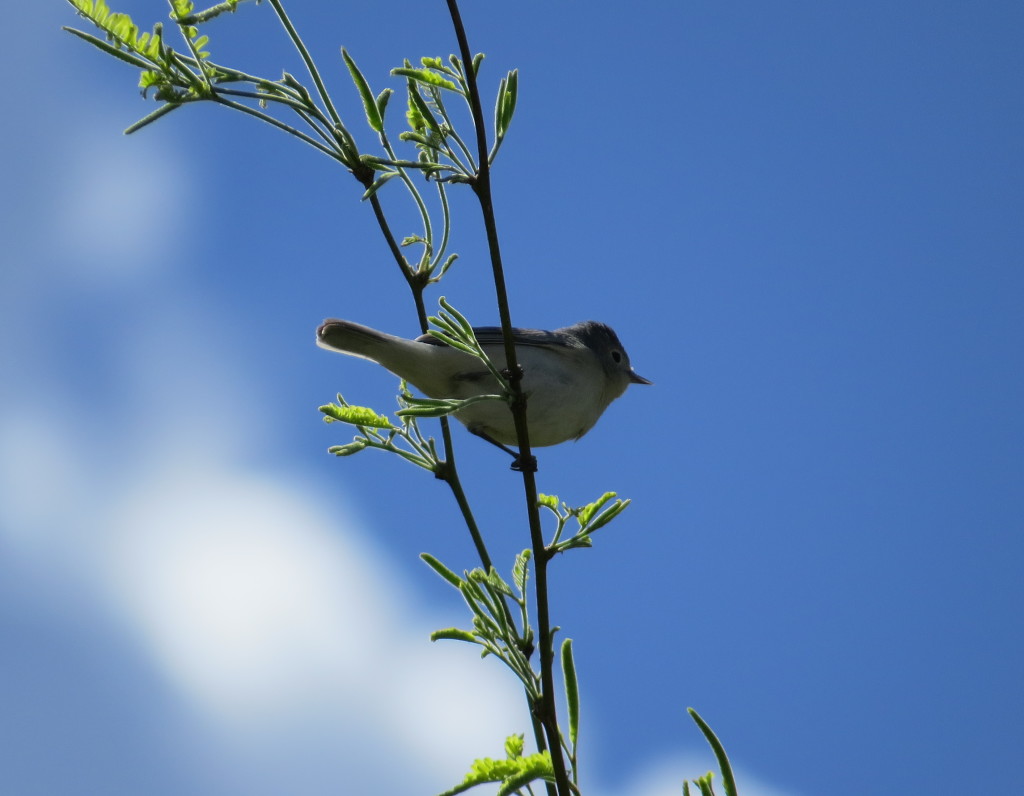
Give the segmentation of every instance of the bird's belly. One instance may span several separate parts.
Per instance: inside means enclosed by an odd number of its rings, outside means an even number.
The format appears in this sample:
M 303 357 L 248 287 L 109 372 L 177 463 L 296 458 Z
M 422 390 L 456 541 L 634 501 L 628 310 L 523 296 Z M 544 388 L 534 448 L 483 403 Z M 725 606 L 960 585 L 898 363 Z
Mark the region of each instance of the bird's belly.
M 593 397 L 571 385 L 559 385 L 553 389 L 530 392 L 526 383 L 528 396 L 527 403 L 527 416 L 530 442 L 532 446 L 542 447 L 554 445 L 580 437 L 594 425 L 604 408 L 596 403 Z M 519 445 L 511 411 L 507 402 L 495 400 L 477 403 L 458 412 L 454 415 L 471 430 L 478 433 L 482 432 L 496 441 L 506 445 Z

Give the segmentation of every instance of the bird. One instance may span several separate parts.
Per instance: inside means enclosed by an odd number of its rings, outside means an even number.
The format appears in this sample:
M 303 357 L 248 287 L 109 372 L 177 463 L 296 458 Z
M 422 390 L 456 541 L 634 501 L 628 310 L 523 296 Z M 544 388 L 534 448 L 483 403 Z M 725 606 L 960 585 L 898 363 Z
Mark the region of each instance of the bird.
M 653 384 L 633 370 L 629 358 L 616 333 L 607 325 L 596 321 L 585 321 L 551 331 L 512 328 L 517 360 L 522 370 L 521 390 L 526 397 L 530 447 L 552 446 L 585 436 L 612 402 L 623 394 L 630 384 Z M 351 321 L 333 318 L 325 320 L 317 329 L 316 344 L 325 349 L 373 361 L 432 398 L 461 399 L 502 392 L 501 386 L 479 358 L 451 347 L 429 334 L 409 339 L 385 333 Z M 506 446 L 519 444 L 512 414 L 506 402 L 480 401 L 452 413 L 471 432 L 518 456 Z M 473 327 L 475 337 L 499 371 L 507 367 L 501 326 Z

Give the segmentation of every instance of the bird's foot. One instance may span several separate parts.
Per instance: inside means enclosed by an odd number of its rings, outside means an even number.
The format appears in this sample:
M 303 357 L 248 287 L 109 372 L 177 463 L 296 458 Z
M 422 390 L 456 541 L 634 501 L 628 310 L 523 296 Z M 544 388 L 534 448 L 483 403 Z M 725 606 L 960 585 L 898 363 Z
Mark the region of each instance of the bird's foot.
M 527 472 L 536 473 L 538 469 L 536 457 L 532 455 L 525 457 L 521 454 L 516 454 L 514 460 L 511 465 L 511 470 L 519 472 Z

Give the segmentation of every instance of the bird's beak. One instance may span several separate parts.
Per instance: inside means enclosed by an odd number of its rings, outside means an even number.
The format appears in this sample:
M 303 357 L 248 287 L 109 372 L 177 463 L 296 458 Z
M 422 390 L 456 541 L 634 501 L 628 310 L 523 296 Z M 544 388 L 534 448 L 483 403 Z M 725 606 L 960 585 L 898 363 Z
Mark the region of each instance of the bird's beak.
M 630 370 L 630 383 L 650 385 L 654 383 L 635 373 L 634 371 Z

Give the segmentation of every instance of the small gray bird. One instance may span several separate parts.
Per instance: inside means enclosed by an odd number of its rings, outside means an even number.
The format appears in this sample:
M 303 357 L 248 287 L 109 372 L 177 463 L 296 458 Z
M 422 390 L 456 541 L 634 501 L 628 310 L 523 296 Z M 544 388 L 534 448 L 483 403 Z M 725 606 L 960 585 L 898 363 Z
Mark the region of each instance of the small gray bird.
M 623 394 L 629 384 L 652 384 L 632 370 L 630 360 L 614 331 L 602 322 L 586 321 L 552 331 L 513 328 L 517 360 L 523 371 L 522 390 L 526 394 L 529 435 L 531 446 L 549 446 L 579 438 L 591 429 L 611 402 Z M 317 344 L 323 348 L 372 360 L 433 398 L 467 398 L 478 395 L 500 393 L 499 385 L 480 360 L 426 335 L 411 340 L 387 334 L 349 321 L 328 318 L 317 330 Z M 499 401 L 483 401 L 456 412 L 455 416 L 473 433 L 503 447 L 518 444 L 510 407 Z M 499 370 L 506 367 L 501 327 L 478 327 L 473 330 L 485 352 Z

